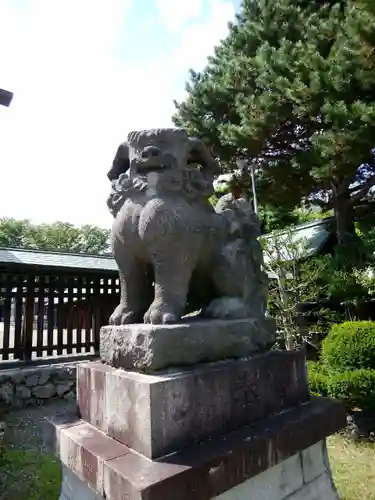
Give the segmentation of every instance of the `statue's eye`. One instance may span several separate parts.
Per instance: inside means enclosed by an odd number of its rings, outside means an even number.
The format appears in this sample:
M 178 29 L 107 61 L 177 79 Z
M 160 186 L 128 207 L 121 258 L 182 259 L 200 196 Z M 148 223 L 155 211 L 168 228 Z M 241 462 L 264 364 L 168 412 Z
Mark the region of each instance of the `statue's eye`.
M 155 157 L 159 156 L 160 152 L 159 148 L 158 148 L 155 146 L 148 146 L 144 148 L 141 154 L 141 157 L 147 159 L 145 158 Z

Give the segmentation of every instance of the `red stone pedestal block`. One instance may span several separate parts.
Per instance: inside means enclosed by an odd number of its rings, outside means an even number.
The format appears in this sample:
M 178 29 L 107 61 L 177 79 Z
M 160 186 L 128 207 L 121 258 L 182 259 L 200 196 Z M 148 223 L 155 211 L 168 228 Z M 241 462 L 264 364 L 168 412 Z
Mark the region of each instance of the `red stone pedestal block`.
M 309 395 L 307 387 L 304 352 L 273 352 L 254 357 L 250 360 L 239 360 L 208 364 L 186 370 L 148 375 L 111 368 L 99 362 L 80 365 L 77 372 L 78 396 L 78 407 L 81 418 L 115 439 L 147 457 L 152 459 L 198 443 L 226 432 L 240 428 L 252 422 L 308 401 Z

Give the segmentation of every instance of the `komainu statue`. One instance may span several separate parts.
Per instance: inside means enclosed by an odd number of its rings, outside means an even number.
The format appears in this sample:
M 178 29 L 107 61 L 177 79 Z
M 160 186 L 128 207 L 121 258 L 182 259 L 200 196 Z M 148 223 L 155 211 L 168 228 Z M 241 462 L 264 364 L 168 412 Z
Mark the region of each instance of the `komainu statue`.
M 110 323 L 116 325 L 134 323 L 166 324 L 179 322 L 182 316 L 198 310 L 202 317 L 229 318 L 264 317 L 267 298 L 267 280 L 262 268 L 262 253 L 258 242 L 259 230 L 258 220 L 247 201 L 227 195 L 220 199 L 215 210 L 208 200 L 213 192 L 213 179 L 218 167 L 201 140 L 189 137 L 184 129 L 155 129 L 129 133 L 127 142 L 119 146 L 108 176 L 112 184 L 112 190 L 107 202 L 114 219 L 112 231 L 112 248 L 119 270 L 121 289 L 120 303 L 111 316 Z

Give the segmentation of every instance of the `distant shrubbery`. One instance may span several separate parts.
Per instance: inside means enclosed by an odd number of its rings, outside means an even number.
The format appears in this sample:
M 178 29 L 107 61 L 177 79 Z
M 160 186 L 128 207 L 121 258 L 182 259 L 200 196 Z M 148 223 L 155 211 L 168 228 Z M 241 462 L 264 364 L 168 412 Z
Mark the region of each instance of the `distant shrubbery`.
M 322 360 L 324 364 L 334 370 L 343 371 L 349 371 L 360 369 L 375 369 L 375 322 L 369 321 L 359 321 L 357 322 L 347 322 L 333 326 L 330 333 L 323 342 L 322 349 Z
M 323 342 L 321 359 L 319 363 L 308 363 L 309 385 L 312 393 L 339 399 L 345 402 L 348 410 L 358 408 L 364 410 L 375 410 L 375 322 L 364 321 L 348 322 L 333 326 L 330 333 Z

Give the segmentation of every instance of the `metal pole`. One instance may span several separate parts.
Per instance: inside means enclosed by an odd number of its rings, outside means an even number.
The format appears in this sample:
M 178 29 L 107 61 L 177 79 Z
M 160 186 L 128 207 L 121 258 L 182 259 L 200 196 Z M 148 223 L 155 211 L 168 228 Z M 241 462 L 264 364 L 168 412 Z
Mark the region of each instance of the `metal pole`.
M 250 166 L 250 172 L 252 184 L 253 199 L 254 211 L 257 216 L 258 216 L 258 205 L 256 189 L 256 182 L 255 175 L 254 166 L 252 163 Z
M 241 172 L 241 176 L 245 171 L 248 176 L 249 171 L 250 169 L 250 174 L 252 183 L 253 205 L 254 212 L 258 217 L 258 203 L 256 190 L 256 186 L 255 171 L 253 163 L 249 164 L 247 160 L 243 158 L 237 161 L 237 163 L 238 168 Z

